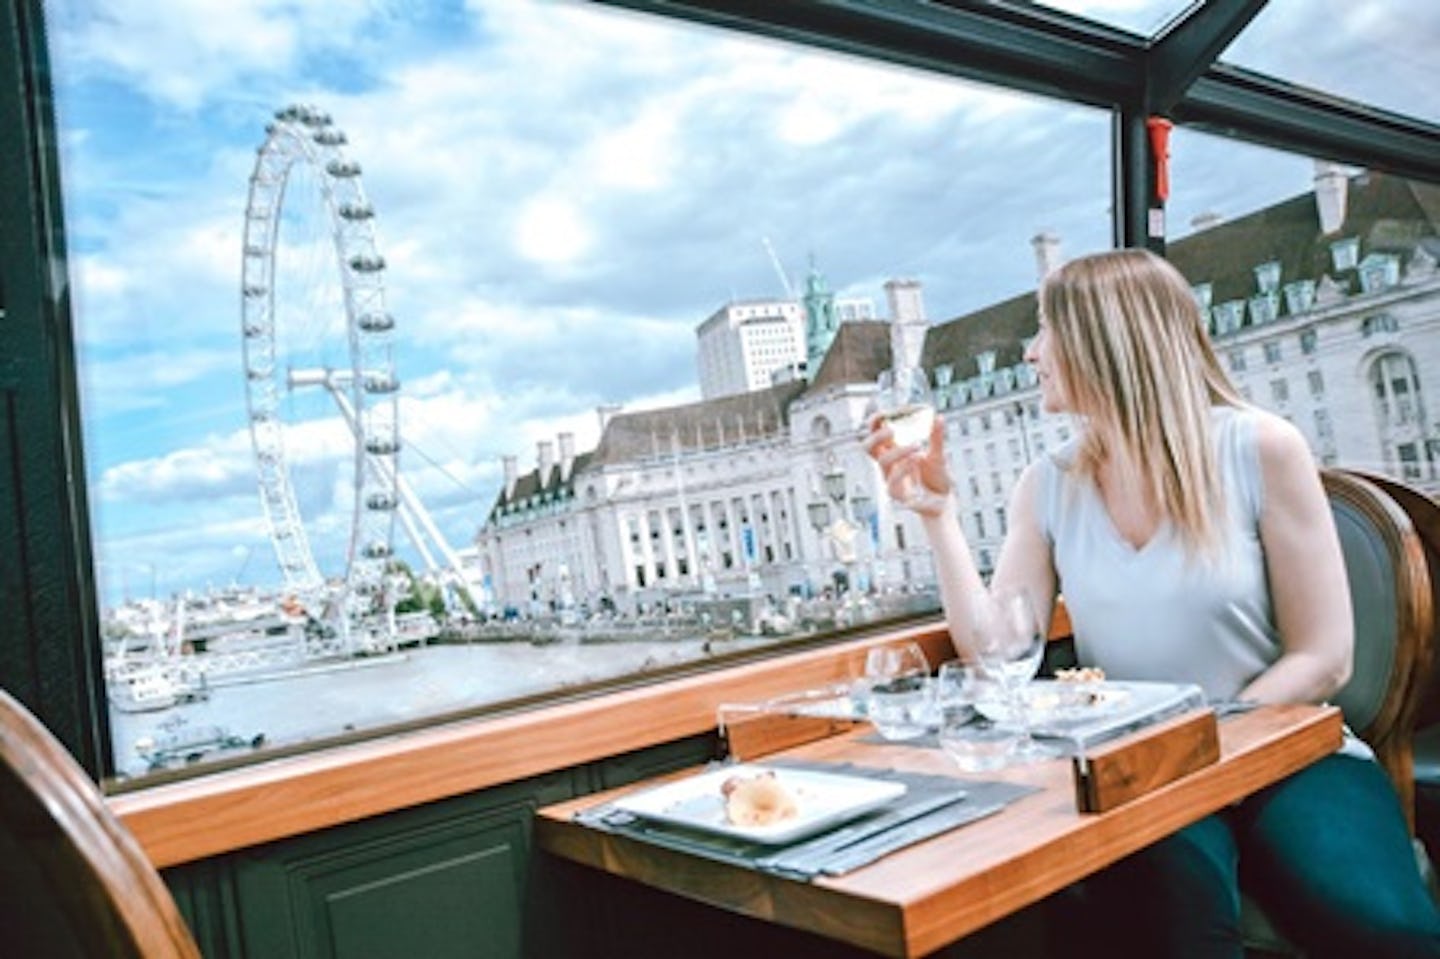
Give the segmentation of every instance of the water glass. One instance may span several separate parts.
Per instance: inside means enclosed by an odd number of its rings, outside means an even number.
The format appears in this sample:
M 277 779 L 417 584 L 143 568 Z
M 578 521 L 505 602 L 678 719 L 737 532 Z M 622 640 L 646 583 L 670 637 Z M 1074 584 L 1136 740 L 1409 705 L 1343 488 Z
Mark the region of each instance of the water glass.
M 882 738 L 895 741 L 910 740 L 924 735 L 930 730 L 933 713 L 933 698 L 934 685 L 927 676 L 913 674 L 882 680 L 871 685 L 868 702 L 868 718 Z
M 922 648 L 913 641 L 874 647 L 867 651 L 862 689 L 867 716 L 884 738 L 898 740 L 915 738 L 927 732 L 931 707 L 933 686 L 929 679 L 929 665 Z
M 938 739 L 942 748 L 963 772 L 981 772 L 1002 768 L 1011 761 L 1019 739 L 1017 731 L 1010 727 L 993 722 L 977 709 L 977 704 L 994 701 L 998 696 L 998 691 L 979 665 L 956 660 L 942 664 L 937 682 L 937 694 L 940 722 Z

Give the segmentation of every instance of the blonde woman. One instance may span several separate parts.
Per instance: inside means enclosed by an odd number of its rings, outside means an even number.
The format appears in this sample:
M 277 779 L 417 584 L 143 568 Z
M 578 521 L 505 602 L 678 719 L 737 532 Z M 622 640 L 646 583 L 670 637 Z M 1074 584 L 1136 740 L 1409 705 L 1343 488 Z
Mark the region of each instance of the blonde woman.
M 1062 586 L 1081 664 L 1099 666 L 1112 678 L 1196 682 L 1214 699 L 1318 703 L 1340 690 L 1351 672 L 1352 615 L 1343 560 L 1327 501 L 1304 439 L 1287 421 L 1245 404 L 1218 365 L 1188 283 L 1167 261 L 1145 251 L 1125 250 L 1076 259 L 1051 274 L 1038 290 L 1039 330 L 1024 357 L 1037 371 L 1044 410 L 1074 415 L 1081 429 L 1073 440 L 1028 466 L 1017 482 L 1007 513 L 1011 523 L 990 586 L 1026 591 L 1044 623 Z M 1104 954 L 1239 957 L 1239 878 L 1311 956 L 1440 956 L 1440 918 L 1421 883 L 1395 793 L 1362 744 L 1351 740 L 1340 753 L 1128 859 L 1085 884 L 1085 915 Z M 865 442 L 895 498 L 918 512 L 932 547 L 947 621 L 958 650 L 968 652 L 972 600 L 984 587 L 959 524 L 939 420 L 925 449 L 898 449 L 878 419 Z M 1066 930 L 1067 954 L 1077 954 L 1073 925 Z

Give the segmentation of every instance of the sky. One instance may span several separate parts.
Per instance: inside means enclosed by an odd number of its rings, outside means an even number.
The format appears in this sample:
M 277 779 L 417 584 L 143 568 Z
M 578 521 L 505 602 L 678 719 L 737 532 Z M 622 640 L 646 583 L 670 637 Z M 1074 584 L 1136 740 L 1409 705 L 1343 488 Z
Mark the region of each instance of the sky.
M 387 309 L 396 317 L 403 473 L 454 548 L 469 544 L 498 491 L 503 453 L 533 469 L 536 443 L 571 431 L 581 452 L 598 441 L 597 405 L 653 408 L 698 399 L 694 329 L 724 303 L 798 290 L 812 264 L 839 294 L 870 297 L 883 315 L 886 280 L 920 279 L 930 319 L 939 322 L 1034 288 L 1033 235 L 1055 232 L 1067 257 L 1109 246 L 1109 122 L 1105 114 L 912 71 L 595 5 L 535 0 L 227 0 L 52 0 L 46 4 L 58 120 L 91 508 L 103 602 L 241 582 L 274 586 L 280 578 L 259 500 L 242 371 L 239 273 L 248 183 L 273 113 L 291 103 L 313 104 L 332 116 L 374 206 Z M 1233 50 L 1237 62 L 1435 119 L 1440 6 L 1429 1 L 1274 0 Z M 315 172 L 298 163 L 289 176 L 277 266 L 277 341 L 293 366 L 346 361 L 346 342 L 333 249 Z M 1312 161 L 1179 130 L 1172 142 L 1171 235 L 1203 211 L 1232 217 L 1309 189 Z M 283 405 L 294 488 L 323 569 L 335 573 L 347 526 L 340 513 L 351 484 L 348 435 L 325 396 L 295 394 Z M 1181 5 L 1153 0 L 1068 0 L 1054 5 L 1148 33 Z

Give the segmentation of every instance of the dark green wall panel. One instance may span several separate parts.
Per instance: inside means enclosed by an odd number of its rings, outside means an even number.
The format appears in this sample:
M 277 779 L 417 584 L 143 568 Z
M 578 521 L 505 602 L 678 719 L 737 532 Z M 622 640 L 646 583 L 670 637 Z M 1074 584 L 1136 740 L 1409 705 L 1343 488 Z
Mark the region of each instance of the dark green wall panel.
M 547 775 L 167 870 L 166 878 L 207 959 L 545 959 L 584 954 L 607 929 L 588 875 L 576 874 L 532 849 L 533 817 L 538 807 L 702 763 L 713 756 L 715 738 L 704 734 Z

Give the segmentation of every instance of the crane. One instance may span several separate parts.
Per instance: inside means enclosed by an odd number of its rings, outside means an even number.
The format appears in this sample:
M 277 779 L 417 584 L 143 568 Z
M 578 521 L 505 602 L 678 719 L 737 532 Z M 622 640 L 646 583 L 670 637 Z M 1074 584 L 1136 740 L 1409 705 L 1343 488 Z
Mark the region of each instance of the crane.
M 761 236 L 761 241 L 780 280 L 787 299 L 794 300 L 795 296 L 792 285 L 768 237 Z

